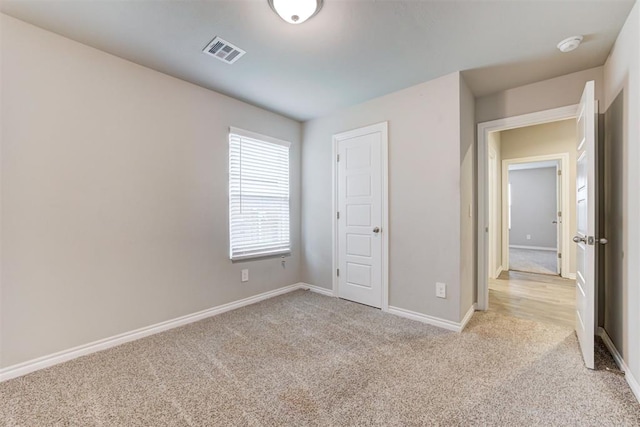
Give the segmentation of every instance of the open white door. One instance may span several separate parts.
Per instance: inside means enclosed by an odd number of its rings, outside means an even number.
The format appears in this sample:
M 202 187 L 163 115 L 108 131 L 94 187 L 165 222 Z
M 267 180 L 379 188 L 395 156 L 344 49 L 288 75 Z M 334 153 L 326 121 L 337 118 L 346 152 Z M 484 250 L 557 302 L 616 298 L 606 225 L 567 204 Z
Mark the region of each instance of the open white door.
M 576 298 L 576 330 L 586 368 L 594 369 L 595 302 L 596 260 L 596 245 L 598 241 L 596 231 L 597 200 L 596 185 L 596 119 L 595 86 L 594 81 L 588 81 L 586 85 L 581 99 L 578 111 L 577 130 L 578 137 L 577 146 L 577 174 L 576 178 L 577 192 L 577 234 L 573 239 L 577 244 L 576 259 L 577 263 Z

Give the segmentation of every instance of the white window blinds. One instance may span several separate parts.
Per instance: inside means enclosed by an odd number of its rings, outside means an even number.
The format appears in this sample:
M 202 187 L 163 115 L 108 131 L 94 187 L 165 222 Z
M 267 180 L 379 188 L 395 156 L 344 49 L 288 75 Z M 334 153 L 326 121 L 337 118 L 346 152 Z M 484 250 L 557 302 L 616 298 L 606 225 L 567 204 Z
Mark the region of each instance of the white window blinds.
M 290 251 L 290 210 L 289 187 L 289 143 L 232 127 L 229 136 L 229 191 L 230 227 L 230 256 L 232 260 L 285 253 Z

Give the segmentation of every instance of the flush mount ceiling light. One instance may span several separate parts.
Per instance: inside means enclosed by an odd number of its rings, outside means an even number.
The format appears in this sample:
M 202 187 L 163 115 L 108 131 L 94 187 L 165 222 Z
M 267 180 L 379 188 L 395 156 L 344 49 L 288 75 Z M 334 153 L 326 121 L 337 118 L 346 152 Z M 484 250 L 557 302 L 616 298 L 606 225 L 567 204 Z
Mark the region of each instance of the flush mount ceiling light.
M 583 37 L 581 36 L 572 36 L 558 43 L 557 47 L 560 51 L 564 53 L 569 52 L 574 50 L 579 46 L 583 39 Z
M 270 7 L 285 21 L 292 24 L 300 24 L 317 14 L 322 7 L 323 0 L 268 0 Z

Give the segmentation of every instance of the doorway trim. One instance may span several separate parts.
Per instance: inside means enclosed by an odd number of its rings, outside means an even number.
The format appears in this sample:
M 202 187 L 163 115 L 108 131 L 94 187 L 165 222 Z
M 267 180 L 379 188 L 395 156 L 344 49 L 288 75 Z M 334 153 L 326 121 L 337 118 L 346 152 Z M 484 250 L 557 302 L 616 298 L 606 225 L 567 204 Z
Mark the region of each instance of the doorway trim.
M 569 164 L 569 153 L 559 153 L 555 154 L 534 156 L 502 160 L 502 177 L 507 177 L 509 172 L 509 166 L 515 164 L 541 162 L 551 160 L 556 160 L 560 162 L 562 172 L 561 179 L 561 208 L 563 225 L 562 230 L 562 235 L 558 252 L 562 253 L 561 264 L 561 277 L 570 278 L 569 269 L 570 258 L 564 254 L 570 246 L 570 230 L 564 221 L 570 211 L 569 196 L 570 183 Z M 509 240 L 508 217 L 508 201 L 505 196 L 508 191 L 508 180 L 503 179 L 501 188 L 502 198 L 502 203 L 501 207 L 502 211 L 502 267 L 507 271 L 509 266 Z
M 489 147 L 488 158 L 488 192 L 487 196 L 488 206 L 488 215 L 487 222 L 490 230 L 496 226 L 498 214 L 502 219 L 502 207 L 496 208 L 498 196 L 502 197 L 498 192 L 499 186 L 495 178 L 500 172 L 500 167 L 497 152 L 491 147 Z M 498 262 L 497 249 L 502 247 L 502 238 L 498 243 L 494 236 L 489 236 L 488 243 L 488 263 L 490 270 L 488 270 L 488 278 L 497 278 L 503 270 L 503 264 L 502 257 L 500 257 L 498 268 L 495 267 Z
M 383 122 L 335 134 L 332 137 L 332 258 L 332 291 L 334 297 L 338 297 L 338 279 L 337 275 L 338 257 L 338 226 L 337 221 L 338 193 L 337 166 L 338 144 L 341 139 L 365 135 L 372 133 L 380 132 L 381 136 L 382 210 L 382 222 L 381 226 L 382 248 L 382 264 L 381 268 L 382 272 L 382 302 L 381 311 L 388 311 L 389 307 L 389 232 L 388 179 L 388 122 Z
M 477 246 L 478 261 L 477 268 L 477 310 L 488 310 L 488 204 L 488 135 L 493 132 L 540 124 L 563 120 L 577 117 L 578 104 L 562 107 L 479 123 L 477 127 L 478 155 L 477 154 L 478 187 Z

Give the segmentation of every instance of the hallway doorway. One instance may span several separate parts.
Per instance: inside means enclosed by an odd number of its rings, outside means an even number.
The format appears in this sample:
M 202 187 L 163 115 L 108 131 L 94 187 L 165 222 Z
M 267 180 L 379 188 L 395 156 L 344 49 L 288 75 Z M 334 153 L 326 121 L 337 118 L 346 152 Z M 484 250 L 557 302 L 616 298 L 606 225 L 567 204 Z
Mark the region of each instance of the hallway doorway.
M 575 197 L 577 124 L 575 116 L 565 112 L 567 116 L 499 128 L 486 134 L 487 205 L 486 252 L 486 309 L 508 315 L 574 329 L 575 325 L 576 302 L 575 261 L 575 245 L 571 240 L 576 227 Z M 481 301 L 482 293 L 479 291 L 479 308 Z
M 506 211 L 503 217 L 505 238 L 503 242 L 503 251 L 509 251 L 503 263 L 503 270 L 543 274 L 561 275 L 563 270 L 562 255 L 564 246 L 567 250 L 567 256 L 570 249 L 568 237 L 564 235 L 563 213 L 570 209 L 567 202 L 563 207 L 563 200 L 568 192 L 568 181 L 563 184 L 562 169 L 568 167 L 568 154 L 560 154 L 557 158 L 540 160 L 540 156 L 534 157 L 503 160 L 503 174 L 504 178 L 503 195 Z

